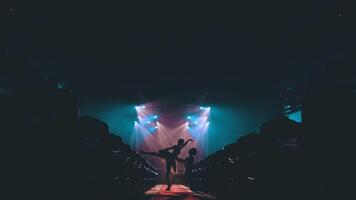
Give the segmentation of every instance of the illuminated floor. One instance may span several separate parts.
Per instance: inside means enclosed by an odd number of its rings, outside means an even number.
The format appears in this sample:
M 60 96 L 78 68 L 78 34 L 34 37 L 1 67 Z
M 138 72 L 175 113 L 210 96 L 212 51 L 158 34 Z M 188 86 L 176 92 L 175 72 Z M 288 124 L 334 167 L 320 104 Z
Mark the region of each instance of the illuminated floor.
M 154 200 L 202 200 L 200 199 L 208 200 L 215 199 L 213 196 L 206 194 L 202 192 L 195 191 L 191 191 L 189 187 L 182 185 L 172 185 L 171 189 L 170 191 L 166 191 L 167 185 L 157 185 L 145 192 L 145 197 L 146 195 L 147 199 Z

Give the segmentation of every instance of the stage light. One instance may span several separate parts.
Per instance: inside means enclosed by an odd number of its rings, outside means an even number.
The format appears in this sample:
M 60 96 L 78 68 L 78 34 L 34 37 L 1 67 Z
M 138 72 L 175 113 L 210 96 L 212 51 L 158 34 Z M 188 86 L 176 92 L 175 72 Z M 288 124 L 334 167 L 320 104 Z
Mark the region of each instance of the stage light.
M 131 108 L 136 107 L 135 115 L 136 119 L 129 119 L 132 127 L 132 121 L 136 121 L 131 139 L 133 147 L 136 150 L 140 149 L 149 151 L 153 149 L 162 149 L 169 145 L 171 141 L 175 141 L 178 138 L 184 138 L 184 140 L 191 138 L 197 142 L 197 147 L 202 147 L 198 152 L 206 153 L 204 148 L 207 146 L 208 137 L 214 136 L 212 134 L 208 135 L 208 130 L 210 129 L 209 122 L 211 119 L 208 105 L 200 106 L 199 104 L 194 106 L 183 107 L 175 113 L 170 110 L 164 110 L 159 108 L 161 107 L 148 103 L 132 105 Z M 200 159 L 202 155 L 198 154 L 196 159 Z M 161 162 L 157 162 L 157 164 L 161 164 Z M 142 165 L 140 169 L 144 169 Z M 162 162 L 163 166 L 166 163 Z M 182 153 L 187 154 L 184 151 Z
M 58 83 L 57 82 L 57 86 L 59 89 L 63 89 L 64 86 L 62 85 L 64 84 Z

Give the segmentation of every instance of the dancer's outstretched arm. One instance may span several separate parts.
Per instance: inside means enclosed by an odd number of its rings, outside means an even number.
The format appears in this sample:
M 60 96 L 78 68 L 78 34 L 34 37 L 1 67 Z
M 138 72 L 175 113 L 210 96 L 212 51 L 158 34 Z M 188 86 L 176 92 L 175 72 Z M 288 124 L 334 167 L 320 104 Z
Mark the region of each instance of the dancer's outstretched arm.
M 165 149 L 162 150 L 165 151 L 173 149 L 175 146 L 176 145 L 169 147 Z

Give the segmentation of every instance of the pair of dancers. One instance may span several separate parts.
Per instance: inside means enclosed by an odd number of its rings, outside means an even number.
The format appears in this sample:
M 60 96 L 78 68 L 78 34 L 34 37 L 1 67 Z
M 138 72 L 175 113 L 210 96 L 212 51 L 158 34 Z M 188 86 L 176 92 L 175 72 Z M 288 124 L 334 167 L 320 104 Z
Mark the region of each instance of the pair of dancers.
M 185 142 L 184 143 L 184 139 L 179 139 L 177 143 L 177 144 L 162 150 L 160 150 L 157 152 L 150 152 L 138 151 L 142 154 L 150 155 L 159 157 L 165 159 L 166 165 L 166 176 L 167 186 L 166 190 L 169 191 L 171 187 L 172 184 L 170 180 L 170 174 L 172 167 L 174 172 L 176 172 L 176 160 L 180 161 L 185 163 L 185 173 L 187 180 L 190 176 L 190 174 L 191 168 L 194 163 L 194 159 L 193 157 L 197 152 L 196 148 L 191 148 L 189 151 L 189 155 L 186 159 L 182 159 L 177 156 L 181 153 L 181 149 L 183 149 L 188 143 L 189 142 L 194 140 L 190 139 Z M 172 152 L 169 151 L 172 150 Z

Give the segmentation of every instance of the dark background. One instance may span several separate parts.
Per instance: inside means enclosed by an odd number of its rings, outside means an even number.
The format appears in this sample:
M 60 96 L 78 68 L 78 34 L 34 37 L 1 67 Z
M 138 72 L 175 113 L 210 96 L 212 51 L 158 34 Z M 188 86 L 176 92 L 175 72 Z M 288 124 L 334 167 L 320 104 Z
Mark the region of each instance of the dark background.
M 353 6 L 349 1 L 313 0 L 309 1 L 261 1 L 228 3 L 224 2 L 181 2 L 177 3 L 157 2 L 140 2 L 108 4 L 100 1 L 94 3 L 52 2 L 47 4 L 30 2 L 25 4 L 9 0 L 1 9 L 3 19 L 1 35 L 1 83 L 6 90 L 15 90 L 28 83 L 31 77 L 41 76 L 54 81 L 66 87 L 70 87 L 79 99 L 83 113 L 96 115 L 93 107 L 115 102 L 123 102 L 134 105 L 164 98 L 179 104 L 229 105 L 234 110 L 244 110 L 245 120 L 249 125 L 243 131 L 256 129 L 263 121 L 282 114 L 280 91 L 291 85 L 322 85 L 337 79 L 354 84 L 355 74 L 353 55 L 356 43 Z

